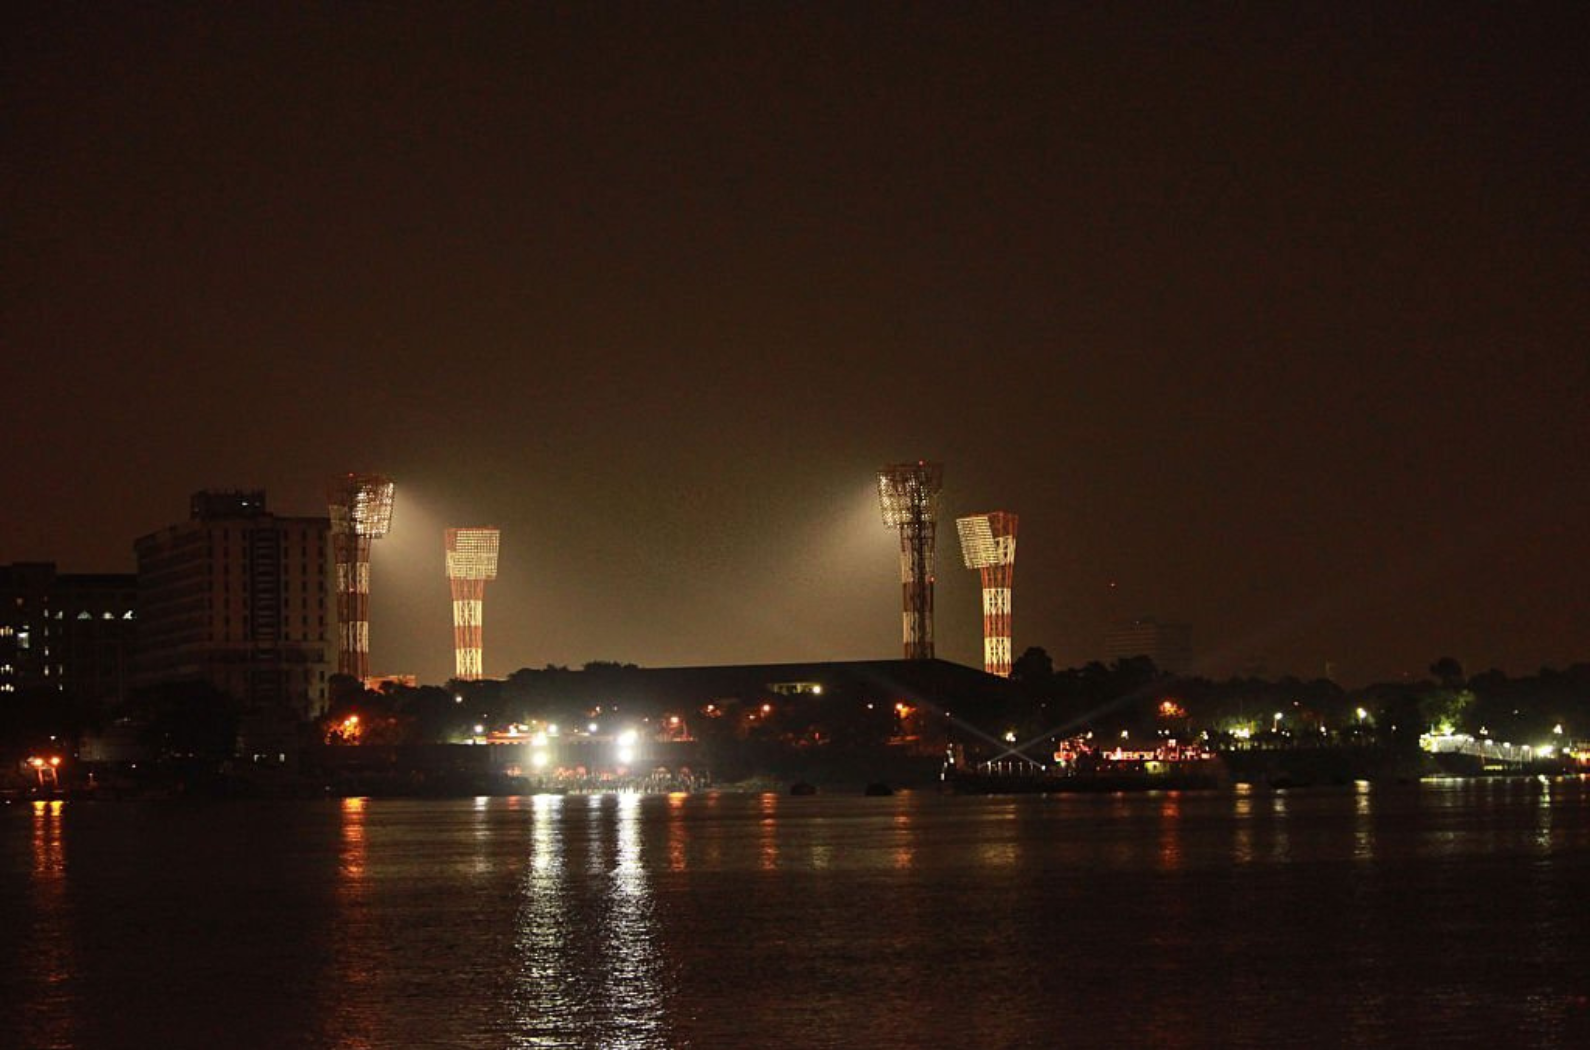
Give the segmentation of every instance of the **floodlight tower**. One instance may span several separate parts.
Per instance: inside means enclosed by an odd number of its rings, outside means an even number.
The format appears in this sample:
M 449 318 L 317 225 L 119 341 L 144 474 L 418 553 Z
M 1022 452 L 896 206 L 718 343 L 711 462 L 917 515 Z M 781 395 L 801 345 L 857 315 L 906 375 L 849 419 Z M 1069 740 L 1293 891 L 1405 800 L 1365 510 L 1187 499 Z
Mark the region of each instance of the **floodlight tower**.
M 965 566 L 981 571 L 984 636 L 985 673 L 1010 677 L 1012 665 L 1011 624 L 1012 586 L 1018 519 L 1014 513 L 999 511 L 956 519 Z
M 499 530 L 494 527 L 462 527 L 445 529 L 446 569 L 452 593 L 455 657 L 455 678 L 462 681 L 477 681 L 483 677 L 483 601 L 486 581 L 496 579 L 499 547 Z
M 938 497 L 942 484 L 942 464 L 919 461 L 915 463 L 893 464 L 881 469 L 878 476 L 880 502 L 884 524 L 899 531 L 901 550 L 901 573 L 903 597 L 903 629 L 904 657 L 909 660 L 933 658 L 933 598 L 935 534 Z
M 389 530 L 393 504 L 394 487 L 391 480 L 381 475 L 349 473 L 334 480 L 328 488 L 328 496 L 336 578 L 339 643 L 338 672 L 362 680 L 368 675 L 368 615 L 371 541 L 383 537 Z

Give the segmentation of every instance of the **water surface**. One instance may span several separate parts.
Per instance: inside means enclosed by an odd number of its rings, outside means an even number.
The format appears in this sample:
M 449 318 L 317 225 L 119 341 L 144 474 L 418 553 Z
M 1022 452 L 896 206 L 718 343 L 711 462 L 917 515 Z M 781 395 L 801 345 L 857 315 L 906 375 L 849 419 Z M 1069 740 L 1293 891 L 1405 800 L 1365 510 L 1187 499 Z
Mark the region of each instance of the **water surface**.
M 934 1047 L 1388 1045 L 1590 1045 L 1590 790 L 1583 781 L 1503 780 L 1317 790 L 1034 797 L 547 796 L 448 801 L 21 803 L 0 808 L 0 1032 L 35 1047 Z

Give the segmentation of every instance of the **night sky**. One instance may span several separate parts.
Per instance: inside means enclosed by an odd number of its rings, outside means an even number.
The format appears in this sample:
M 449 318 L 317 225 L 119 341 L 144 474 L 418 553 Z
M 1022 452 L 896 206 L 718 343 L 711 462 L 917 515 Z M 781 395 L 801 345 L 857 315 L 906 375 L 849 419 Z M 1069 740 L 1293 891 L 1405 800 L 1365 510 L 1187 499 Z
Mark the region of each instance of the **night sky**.
M 491 523 L 503 529 L 502 575 L 487 591 L 487 672 L 608 658 L 652 665 L 896 657 L 900 650 L 897 542 L 880 521 L 873 474 L 884 463 L 925 457 L 946 463 L 936 625 L 939 656 L 981 664 L 977 575 L 961 567 L 953 516 L 1003 508 L 1020 514 L 1014 646 L 1044 645 L 1062 667 L 1099 657 L 1108 622 L 1141 614 L 1191 623 L 1201 671 L 1334 674 L 1348 685 L 1423 671 L 1437 655 L 1520 674 L 1590 658 L 1590 376 L 1586 199 L 1590 111 L 1586 5 L 918 5 L 874 4 L 170 5 L 14 3 L 0 14 L 1 243 L 0 561 L 55 560 L 65 571 L 132 571 L 132 539 L 185 517 L 189 493 L 203 487 L 265 487 L 278 513 L 323 514 L 325 481 L 342 470 L 384 471 L 398 482 L 393 533 L 375 546 L 371 669 L 443 680 L 453 668 L 442 528 Z

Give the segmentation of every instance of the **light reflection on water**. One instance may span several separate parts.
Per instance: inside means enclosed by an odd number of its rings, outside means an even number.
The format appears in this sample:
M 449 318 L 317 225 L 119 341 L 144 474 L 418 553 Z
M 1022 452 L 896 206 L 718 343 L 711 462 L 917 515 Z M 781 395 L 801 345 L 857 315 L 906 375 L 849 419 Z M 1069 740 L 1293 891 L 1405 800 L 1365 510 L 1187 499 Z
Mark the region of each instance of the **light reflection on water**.
M 337 877 L 334 889 L 336 906 L 332 935 L 332 979 L 327 989 L 325 1014 L 328 1024 L 323 1036 L 327 1043 L 347 1050 L 368 1050 L 381 1044 L 380 1013 L 373 1004 L 378 973 L 372 961 L 379 956 L 379 944 L 374 940 L 367 874 L 366 814 L 369 801 L 363 797 L 341 799 L 337 854 Z
M 907 811 L 896 814 L 893 821 L 893 837 L 894 841 L 893 862 L 895 867 L 901 869 L 909 869 L 912 865 L 915 853 L 915 847 L 911 815 Z
M 1290 822 L 1286 819 L 1288 814 L 1288 792 L 1284 790 L 1276 790 L 1268 795 L 1270 820 L 1266 829 L 1271 838 L 1271 846 L 1269 858 L 1272 863 L 1283 862 L 1289 858 L 1291 850 L 1290 833 Z
M 515 923 L 515 962 L 518 976 L 511 1005 L 516 1029 L 515 1047 L 563 1046 L 560 1036 L 578 1029 L 577 980 L 573 973 L 575 951 L 571 927 L 575 913 L 564 898 L 564 858 L 561 829 L 565 797 L 540 794 L 534 798 L 531 855 Z
M 22 1031 L 29 1034 L 28 1041 L 40 1046 L 68 1046 L 74 1044 L 74 1026 L 69 981 L 74 966 L 72 932 L 68 924 L 59 920 L 69 908 L 67 897 L 67 870 L 63 820 L 63 800 L 35 800 L 31 806 L 31 909 L 34 921 L 20 946 L 9 935 L 3 941 L 6 952 L 24 951 L 30 979 L 24 1005 Z
M 1174 871 L 1181 867 L 1182 859 L 1180 814 L 1181 810 L 1181 797 L 1179 792 L 1172 791 L 1165 794 L 1160 807 L 1160 831 L 1158 853 L 1158 867 L 1163 871 Z
M 759 865 L 763 871 L 777 870 L 779 861 L 777 815 L 779 796 L 768 792 L 759 797 Z
M 1373 816 L 1373 786 L 1369 781 L 1359 780 L 1354 783 L 1354 840 L 1353 855 L 1355 860 L 1371 862 L 1375 859 L 1375 832 Z
M 557 796 L 534 797 L 531 858 L 516 919 L 517 979 L 513 1005 L 515 1026 L 510 1045 L 521 1047 L 603 1046 L 631 1050 L 668 1046 L 665 1009 L 668 996 L 653 915 L 653 903 L 641 836 L 642 798 L 636 794 L 568 799 Z M 570 809 L 584 808 L 584 822 L 570 822 Z
M 616 860 L 610 882 L 609 904 L 604 925 L 604 956 L 595 969 L 603 976 L 608 1018 L 600 1033 L 602 1045 L 629 1050 L 667 1046 L 664 1005 L 668 997 L 653 916 L 653 903 L 641 851 L 641 797 L 632 794 L 618 796 Z
M 671 872 L 678 873 L 686 870 L 688 863 L 689 833 L 685 807 L 688 796 L 682 793 L 668 795 L 667 824 L 668 867 Z
M 1239 783 L 1234 786 L 1232 798 L 1232 812 L 1234 820 L 1232 859 L 1237 864 L 1248 864 L 1254 860 L 1253 844 L 1253 790 L 1250 784 Z

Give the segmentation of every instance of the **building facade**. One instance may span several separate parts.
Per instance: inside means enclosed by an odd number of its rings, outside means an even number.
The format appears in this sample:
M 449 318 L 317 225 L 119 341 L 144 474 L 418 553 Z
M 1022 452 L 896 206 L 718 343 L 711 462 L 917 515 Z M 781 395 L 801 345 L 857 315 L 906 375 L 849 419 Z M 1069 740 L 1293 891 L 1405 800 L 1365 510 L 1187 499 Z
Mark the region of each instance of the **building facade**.
M 264 491 L 204 491 L 192 496 L 189 520 L 136 540 L 140 621 L 134 681 L 139 686 L 202 680 L 234 697 L 247 709 L 288 710 L 307 717 L 320 713 L 326 703 L 327 681 L 335 665 L 328 517 L 280 517 L 268 512 Z
M 71 574 L 58 572 L 54 563 L 40 562 L 0 566 L 0 695 L 43 689 L 61 693 L 87 704 L 110 710 L 125 700 L 129 685 L 136 619 L 137 578 L 129 574 Z

